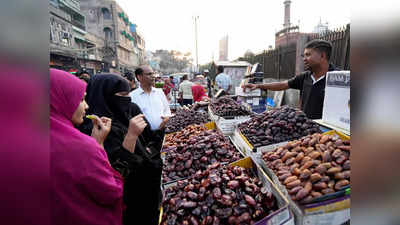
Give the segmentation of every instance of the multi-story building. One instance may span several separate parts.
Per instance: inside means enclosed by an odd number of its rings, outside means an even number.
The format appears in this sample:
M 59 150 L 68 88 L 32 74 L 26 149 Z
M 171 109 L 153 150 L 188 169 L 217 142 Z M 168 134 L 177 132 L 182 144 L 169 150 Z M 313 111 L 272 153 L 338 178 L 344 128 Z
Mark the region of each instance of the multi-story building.
M 139 32 L 136 32 L 136 40 L 138 52 L 139 62 L 139 64 L 144 64 L 145 62 L 145 54 L 146 56 L 145 49 L 145 43 L 143 35 Z
M 49 0 L 50 24 L 50 66 L 66 70 L 73 69 L 79 69 L 81 66 L 80 60 L 85 59 L 86 54 L 83 54 L 82 50 L 94 46 L 94 44 L 85 38 L 86 33 L 85 17 L 80 8 L 80 0 Z
M 86 41 L 87 40 L 91 42 L 89 43 L 94 43 L 94 46 L 90 47 L 86 51 L 82 52 L 84 59 L 81 63 L 87 71 L 92 72 L 94 72 L 91 74 L 94 74 L 98 72 L 108 72 L 109 70 L 109 65 L 106 60 L 105 61 L 106 56 L 110 54 L 110 49 L 106 49 L 104 46 L 104 39 L 91 33 L 87 32 L 85 36 Z
M 86 15 L 87 32 L 92 35 L 101 39 L 97 44 L 102 50 L 103 54 L 103 62 L 110 71 L 116 73 L 123 73 L 127 71 L 131 71 L 139 65 L 143 57 L 138 48 L 138 41 L 143 39 L 139 39 L 136 30 L 136 25 L 130 21 L 127 14 L 119 5 L 115 0 L 81 0 L 81 11 Z

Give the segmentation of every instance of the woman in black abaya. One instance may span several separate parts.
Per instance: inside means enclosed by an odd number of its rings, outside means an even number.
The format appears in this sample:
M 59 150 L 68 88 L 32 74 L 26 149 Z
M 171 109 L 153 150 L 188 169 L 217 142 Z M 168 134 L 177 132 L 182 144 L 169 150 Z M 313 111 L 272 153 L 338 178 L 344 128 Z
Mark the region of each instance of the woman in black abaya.
M 124 224 L 129 225 L 142 220 L 146 224 L 158 224 L 159 210 L 161 195 L 160 187 L 162 166 L 162 161 L 160 157 L 160 151 L 162 143 L 162 138 L 151 131 L 150 126 L 147 121 L 143 118 L 147 125 L 137 139 L 133 150 L 127 149 L 125 144 L 128 134 L 132 129 L 138 119 L 142 113 L 140 109 L 136 104 L 132 103 L 129 94 L 130 89 L 129 82 L 124 78 L 120 76 L 112 74 L 100 74 L 92 77 L 88 83 L 86 101 L 89 106 L 87 114 L 93 114 L 100 117 L 105 116 L 112 119 L 112 127 L 110 132 L 104 143 L 104 147 L 106 151 L 112 166 L 121 173 L 125 180 L 124 189 L 124 201 L 127 207 L 124 213 Z M 86 120 L 81 127 L 81 132 L 88 133 L 91 131 L 92 124 L 90 120 Z

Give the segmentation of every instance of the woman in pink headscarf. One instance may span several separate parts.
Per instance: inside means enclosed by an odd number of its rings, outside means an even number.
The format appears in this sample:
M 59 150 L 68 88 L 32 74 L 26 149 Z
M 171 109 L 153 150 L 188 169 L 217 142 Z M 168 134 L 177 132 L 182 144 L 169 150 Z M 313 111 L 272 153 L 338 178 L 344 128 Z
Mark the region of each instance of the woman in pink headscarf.
M 91 137 L 84 134 L 74 127 L 82 123 L 85 112 L 88 107 L 84 100 L 85 96 L 86 83 L 63 71 L 50 69 L 50 152 L 51 162 L 50 167 L 52 182 L 52 194 L 51 198 L 52 208 L 52 225 L 118 225 L 122 224 L 122 209 L 123 181 L 120 175 L 110 165 L 102 145 L 111 128 L 111 120 L 105 117 L 94 119 L 94 126 Z

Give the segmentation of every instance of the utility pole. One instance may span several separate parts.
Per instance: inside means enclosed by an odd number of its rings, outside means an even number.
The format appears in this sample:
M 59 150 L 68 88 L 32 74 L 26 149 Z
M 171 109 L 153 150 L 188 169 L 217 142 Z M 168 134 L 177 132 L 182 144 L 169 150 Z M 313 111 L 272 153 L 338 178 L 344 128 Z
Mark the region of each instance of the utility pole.
M 197 20 L 200 18 L 197 16 L 194 17 L 195 25 L 195 42 L 196 58 L 196 71 L 199 72 L 198 54 L 198 40 L 197 25 Z

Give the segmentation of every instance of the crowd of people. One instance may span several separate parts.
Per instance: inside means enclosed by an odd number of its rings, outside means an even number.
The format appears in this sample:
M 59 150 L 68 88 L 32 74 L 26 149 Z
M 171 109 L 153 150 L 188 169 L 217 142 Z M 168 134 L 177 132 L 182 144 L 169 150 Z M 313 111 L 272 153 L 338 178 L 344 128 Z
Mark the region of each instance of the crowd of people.
M 158 88 L 155 84 L 162 83 L 162 90 L 168 102 L 171 102 L 173 98 L 173 92 L 176 91 L 178 101 L 182 106 L 191 104 L 202 101 L 207 101 L 212 95 L 213 91 L 215 92 L 220 89 L 224 89 L 228 92 L 231 88 L 231 81 L 229 76 L 223 73 L 223 66 L 218 67 L 218 71 L 222 71 L 217 73 L 215 89 L 213 89 L 214 85 L 212 83 L 208 70 L 204 70 L 202 74 L 198 74 L 192 79 L 190 81 L 188 75 L 183 75 L 177 83 L 175 76 L 170 76 L 166 79 L 162 79 L 159 77 L 155 77 L 155 81 L 153 83 L 152 87 Z M 125 72 L 122 76 L 128 80 L 130 87 L 131 91 L 140 88 L 139 84 L 138 73 L 140 74 L 143 69 L 144 68 L 150 71 L 152 75 L 155 75 L 151 68 L 152 67 L 145 66 L 138 68 L 135 72 L 135 76 L 130 72 Z M 87 83 L 88 83 L 91 77 L 91 75 L 87 71 L 84 70 L 76 75 L 76 76 Z
M 162 162 L 160 155 L 164 133 L 164 127 L 172 115 L 170 110 L 168 97 L 173 89 L 178 89 L 184 105 L 209 99 L 199 76 L 189 82 L 187 75 L 183 76 L 180 84 L 175 85 L 172 77 L 166 80 L 162 89 L 154 87 L 155 79 L 153 70 L 148 66 L 142 66 L 135 70 L 135 74 L 127 73 L 123 76 L 104 73 L 91 76 L 84 71 L 76 76 L 62 70 L 50 69 L 51 94 L 50 115 L 52 174 L 54 178 L 52 198 L 54 208 L 53 219 L 61 224 L 133 224 L 138 221 L 146 221 L 146 224 L 157 224 L 162 196 L 160 188 L 161 184 Z
M 160 152 L 163 137 L 163 133 L 153 127 L 152 117 L 147 118 L 143 108 L 132 102 L 130 95 L 131 86 L 128 80 L 118 75 L 110 74 L 99 74 L 91 77 L 87 84 L 78 78 L 64 71 L 51 69 L 50 73 L 51 89 L 50 119 L 51 141 L 51 156 L 52 160 L 51 169 L 54 178 L 53 182 L 54 220 L 64 224 L 132 224 L 136 221 L 146 221 L 146 224 L 157 224 L 161 196 L 160 183 L 162 167 Z M 91 115 L 90 119 L 84 115 Z M 138 79 L 144 82 L 139 75 Z

